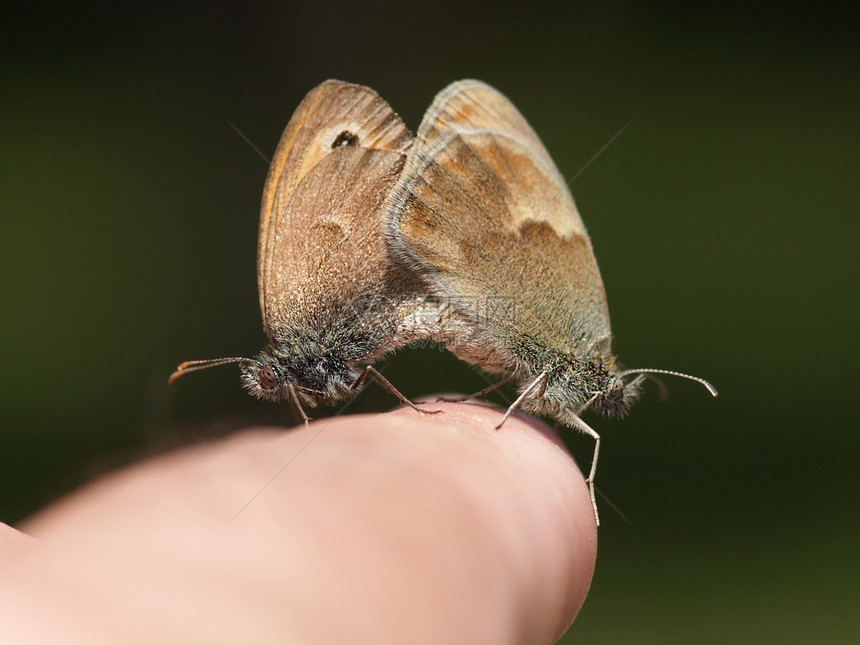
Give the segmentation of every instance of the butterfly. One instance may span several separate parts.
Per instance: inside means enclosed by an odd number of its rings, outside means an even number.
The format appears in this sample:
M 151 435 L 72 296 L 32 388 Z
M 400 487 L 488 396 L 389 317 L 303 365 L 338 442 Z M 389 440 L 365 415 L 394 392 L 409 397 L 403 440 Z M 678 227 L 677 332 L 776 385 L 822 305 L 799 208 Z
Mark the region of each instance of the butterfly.
M 336 402 L 353 396 L 368 376 L 373 378 L 402 401 L 425 413 L 403 396 L 371 364 L 394 349 L 427 334 L 413 325 L 411 313 L 424 303 L 426 289 L 419 277 L 392 261 L 383 231 L 384 205 L 406 161 L 405 153 L 413 141 L 412 134 L 384 100 L 368 87 L 331 80 L 312 90 L 297 108 L 280 139 L 265 182 L 260 216 L 257 273 L 261 313 L 268 346 L 254 358 L 235 357 L 182 362 L 170 378 L 171 383 L 186 373 L 228 363 L 240 363 L 244 387 L 254 396 L 271 401 L 287 400 L 306 423 L 309 419 L 303 408 Z
M 511 102 L 497 90 L 477 80 L 456 81 L 438 94 L 424 117 L 385 211 L 385 232 L 397 260 L 427 282 L 430 294 L 441 303 L 432 335 L 457 356 L 503 379 L 475 396 L 482 395 L 512 380 L 519 382 L 519 396 L 508 409 L 501 423 L 516 409 L 550 417 L 590 435 L 596 443 L 587 480 L 597 520 L 594 483 L 601 438 L 580 416 L 587 410 L 596 410 L 610 416 L 623 416 L 637 399 L 644 374 L 671 374 L 699 381 L 716 397 L 716 389 L 705 380 L 667 370 L 622 368 L 612 349 L 612 336 L 606 295 L 590 239 L 564 179 L 535 132 Z

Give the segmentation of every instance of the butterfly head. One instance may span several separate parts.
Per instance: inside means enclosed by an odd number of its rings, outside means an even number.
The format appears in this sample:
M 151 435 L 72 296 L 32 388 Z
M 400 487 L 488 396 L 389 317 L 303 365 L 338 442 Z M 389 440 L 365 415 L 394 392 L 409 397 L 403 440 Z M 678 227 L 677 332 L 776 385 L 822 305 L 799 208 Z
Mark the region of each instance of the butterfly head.
M 247 359 L 241 363 L 243 386 L 255 397 L 272 402 L 287 401 L 311 407 L 335 402 L 347 397 L 352 391 L 353 385 L 362 372 L 362 367 L 332 348 L 306 342 L 273 344 L 262 351 L 253 359 Z
M 583 408 L 592 408 L 609 417 L 623 417 L 638 399 L 641 391 L 640 386 L 643 377 L 639 377 L 626 381 L 613 369 L 608 369 L 606 365 L 596 366 L 597 377 L 593 382 L 593 389 L 588 390 L 590 397 L 583 406 Z
M 351 387 L 361 372 L 361 367 L 333 357 L 327 352 L 296 352 L 270 346 L 253 358 L 236 357 L 191 361 L 180 364 L 168 380 L 171 384 L 187 373 L 225 364 L 240 363 L 242 384 L 249 393 L 260 399 L 272 402 L 288 401 L 292 404 L 314 407 L 322 403 L 330 403 L 343 398 L 351 391 Z

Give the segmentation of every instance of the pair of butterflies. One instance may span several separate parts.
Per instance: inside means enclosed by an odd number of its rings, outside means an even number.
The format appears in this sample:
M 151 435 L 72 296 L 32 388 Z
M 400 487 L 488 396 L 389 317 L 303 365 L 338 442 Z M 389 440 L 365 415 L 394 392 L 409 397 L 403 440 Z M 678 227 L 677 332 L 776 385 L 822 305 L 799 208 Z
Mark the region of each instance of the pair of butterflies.
M 258 288 L 268 347 L 256 357 L 183 362 L 171 378 L 171 383 L 184 373 L 230 362 L 241 363 L 243 383 L 252 394 L 271 401 L 287 399 L 307 422 L 303 407 L 347 399 L 369 375 L 410 405 L 371 365 L 383 355 L 419 338 L 439 341 L 460 358 L 521 385 L 520 396 L 510 408 L 551 416 L 594 437 L 595 451 L 588 480 L 594 505 L 593 483 L 600 438 L 579 416 L 588 407 L 619 416 L 636 400 L 643 373 L 663 370 L 621 370 L 611 350 L 610 323 L 604 288 L 587 233 L 566 184 L 540 140 L 516 108 L 500 92 L 477 80 L 455 82 L 437 95 L 414 137 L 387 103 L 370 88 L 329 80 L 310 92 L 293 115 L 279 143 L 267 177 L 262 201 L 258 253 Z

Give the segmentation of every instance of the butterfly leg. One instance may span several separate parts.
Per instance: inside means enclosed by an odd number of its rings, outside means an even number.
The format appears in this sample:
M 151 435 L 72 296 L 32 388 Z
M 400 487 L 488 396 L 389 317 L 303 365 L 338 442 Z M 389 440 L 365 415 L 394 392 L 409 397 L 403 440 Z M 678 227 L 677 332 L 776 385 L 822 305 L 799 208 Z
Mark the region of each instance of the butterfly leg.
M 462 402 L 478 398 L 481 398 L 512 381 L 515 377 L 511 375 L 503 379 L 478 392 L 469 395 L 457 397 L 437 397 L 436 401 L 445 402 Z
M 368 376 L 372 376 L 380 386 L 387 392 L 395 396 L 402 402 L 422 414 L 437 414 L 442 410 L 425 410 L 420 408 L 401 393 L 377 370 L 371 365 L 367 365 L 362 373 L 350 387 L 351 391 L 357 389 Z
M 545 391 L 546 383 L 548 376 L 547 372 L 545 370 L 531 383 L 527 386 L 514 402 L 509 406 L 502 419 L 496 427 L 497 430 L 502 426 L 511 414 L 518 408 L 520 404 L 530 392 L 540 385 L 541 391 Z
M 305 425 L 307 426 L 311 420 L 304 411 L 299 400 L 294 386 L 291 383 L 288 388 L 290 394 L 289 401 L 294 414 L 302 419 Z
M 581 418 L 571 412 L 566 417 L 569 425 L 579 430 L 592 437 L 595 442 L 595 446 L 590 470 L 586 482 L 588 486 L 596 524 L 598 527 L 600 525 L 596 501 L 594 484 L 600 445 L 600 435 L 583 421 Z

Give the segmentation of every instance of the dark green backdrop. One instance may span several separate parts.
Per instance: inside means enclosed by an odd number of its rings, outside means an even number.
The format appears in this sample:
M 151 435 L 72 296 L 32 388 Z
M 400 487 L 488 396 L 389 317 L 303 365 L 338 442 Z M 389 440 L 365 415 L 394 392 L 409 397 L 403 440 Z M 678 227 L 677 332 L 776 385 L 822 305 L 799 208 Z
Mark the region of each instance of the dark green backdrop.
M 40 9 L 7 27 L 2 45 L 0 139 L 2 415 L 0 433 L 0 520 L 14 523 L 82 481 L 144 454 L 262 420 L 291 423 L 290 412 L 252 401 L 240 389 L 235 366 L 200 374 L 168 389 L 165 379 L 179 359 L 253 354 L 263 343 L 254 277 L 258 206 L 267 164 L 228 126 L 228 119 L 268 157 L 298 101 L 329 76 L 367 84 L 378 90 L 414 129 L 436 91 L 457 78 L 481 77 L 506 93 L 532 123 L 565 175 L 573 177 L 628 120 L 631 125 L 571 186 L 594 242 L 609 296 L 618 351 L 626 365 L 677 369 L 710 378 L 722 391 L 717 401 L 695 384 L 667 379 L 672 399 L 663 405 L 654 389 L 623 423 L 592 419 L 604 436 L 599 485 L 630 523 L 603 504 L 599 562 L 591 595 L 567 639 L 595 643 L 857 642 L 860 566 L 855 393 L 858 387 L 856 218 L 860 153 L 858 51 L 847 15 L 685 4 L 603 3 L 552 9 L 533 3 L 442 3 L 415 5 L 376 2 L 249 8 L 237 3 L 202 3 L 159 13 L 126 8 Z M 482 386 L 480 376 L 438 350 L 400 353 L 384 367 L 386 375 L 409 396 Z M 391 397 L 370 388 L 351 405 L 354 412 L 390 408 Z M 591 441 L 570 435 L 572 449 L 587 460 Z

